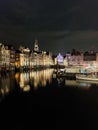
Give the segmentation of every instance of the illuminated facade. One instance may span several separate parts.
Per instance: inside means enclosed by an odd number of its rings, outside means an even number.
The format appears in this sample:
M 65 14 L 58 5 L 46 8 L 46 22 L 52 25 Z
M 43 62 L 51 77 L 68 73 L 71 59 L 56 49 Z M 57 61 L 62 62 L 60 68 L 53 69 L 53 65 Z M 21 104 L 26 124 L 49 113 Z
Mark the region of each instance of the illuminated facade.
M 17 68 L 26 69 L 30 68 L 30 69 L 34 68 L 45 67 L 49 67 L 53 65 L 53 63 L 52 54 L 50 52 L 40 51 L 39 52 L 38 42 L 39 41 L 35 40 L 34 47 L 33 51 L 31 52 L 29 48 L 26 48 L 22 46 L 21 45 L 18 51 L 16 51 L 15 62 L 16 69 Z
M 59 53 L 55 59 L 54 57 L 54 65 L 67 66 L 68 66 L 68 62 L 66 57 L 63 56 Z
M 0 70 L 15 70 L 15 68 L 18 69 L 25 69 L 40 67 L 48 67 L 53 66 L 53 64 L 52 53 L 44 51 L 39 51 L 38 40 L 35 40 L 34 47 L 33 51 L 31 53 L 30 49 L 22 46 L 20 46 L 19 50 L 15 50 L 13 46 L 9 45 L 5 45 L 1 43 L 0 46 Z
M 64 57 L 59 53 L 55 59 L 55 65 L 64 65 Z
M 20 61 L 20 68 L 29 68 L 30 66 L 30 49 L 28 48 L 22 47 L 20 50 L 20 59 L 19 57 Z
M 20 50 L 16 50 L 15 59 L 15 65 L 16 69 L 26 69 L 30 68 L 30 49 L 28 48 L 22 47 L 22 46 L 18 49 Z
M 3 70 L 14 70 L 15 68 L 15 51 L 13 46 L 9 45 L 0 44 L 0 69 Z
M 45 51 L 40 51 L 39 49 L 38 40 L 35 40 L 34 47 L 33 51 L 30 51 L 30 49 L 22 46 L 21 45 L 18 51 L 15 51 L 14 47 L 11 45 L 5 45 L 1 43 L 0 44 L 0 70 L 15 70 L 15 67 L 21 69 L 29 69 L 43 67 L 41 68 L 47 67 L 45 68 L 50 67 L 55 65 L 66 66 L 64 67 L 71 66 L 78 66 L 89 67 L 93 69 L 97 69 L 98 72 L 98 52 L 91 51 L 85 52 L 80 52 L 73 49 L 71 53 L 70 52 L 66 53 L 66 56 L 63 56 L 59 53 L 53 62 L 52 53 Z
M 67 53 L 66 52 L 67 63 L 68 61 L 68 66 L 82 66 L 86 68 L 92 68 L 94 71 L 94 66 L 97 70 L 98 66 L 98 53 L 96 52 L 88 51 L 90 52 L 83 52 L 85 53 L 82 52 L 77 54 Z
M 76 54 L 66 53 L 66 58 L 69 66 L 76 66 L 83 65 L 83 53 Z
M 49 52 L 43 51 L 39 51 L 38 42 L 36 39 L 34 45 L 34 49 L 31 53 L 30 58 L 30 66 L 31 68 L 42 67 L 49 67 L 53 65 L 53 63 L 52 54 Z
M 8 46 L 6 46 L 2 44 L 1 45 L 0 50 L 1 48 L 0 52 L 1 50 L 1 69 L 3 70 L 7 69 L 8 70 L 10 66 L 10 49 L 9 51 Z

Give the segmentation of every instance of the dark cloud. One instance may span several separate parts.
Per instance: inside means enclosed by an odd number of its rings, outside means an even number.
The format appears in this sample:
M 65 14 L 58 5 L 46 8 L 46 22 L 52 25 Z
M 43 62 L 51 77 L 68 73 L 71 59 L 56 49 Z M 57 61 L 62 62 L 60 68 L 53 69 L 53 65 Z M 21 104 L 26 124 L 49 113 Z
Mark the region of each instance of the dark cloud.
M 39 33 L 39 39 L 42 44 L 43 42 L 44 47 L 48 50 L 48 48 L 56 54 L 58 54 L 58 52 L 62 52 L 60 53 L 64 54 L 66 53 L 66 51 L 70 51 L 74 48 L 76 48 L 78 50 L 83 51 L 87 51 L 93 49 L 96 51 L 97 51 L 98 45 L 98 31 L 92 30 L 85 31 L 83 30 L 81 31 L 58 31 L 50 33 L 48 32 L 43 32 Z M 48 39 L 50 40 L 47 40 Z
M 48 1 L 42 0 L 44 1 L 38 0 L 17 0 L 11 1 L 13 0 L 3 0 L 5 1 L 0 1 L 0 17 L 0 23 L 6 25 L 12 25 L 19 26 L 17 25 L 26 26 L 30 29 L 35 31 L 50 30 L 56 30 L 75 29 L 79 29 L 84 28 L 82 29 L 89 28 L 97 28 L 98 25 L 97 10 L 98 12 L 97 5 L 93 0 L 93 3 L 87 0 L 85 1 L 78 1 L 74 0 L 74 1 L 71 0 L 67 1 L 69 0 L 64 1 L 64 0 L 59 1 L 53 0 L 55 1 L 50 0 Z
M 97 0 L 67 0 L 47 0 L 49 1 L 43 0 L 1 0 L 0 3 L 0 40 L 3 41 L 10 42 L 17 46 L 21 43 L 23 43 L 33 49 L 33 45 L 35 37 L 38 37 L 40 44 L 40 49 L 44 48 L 49 49 L 55 52 L 56 54 L 60 49 L 64 54 L 65 50 L 72 48 L 73 46 L 79 49 L 80 48 L 85 48 L 85 49 L 89 48 L 89 44 L 93 44 L 97 45 L 97 39 L 98 19 L 97 14 L 98 10 L 97 6 L 98 4 Z

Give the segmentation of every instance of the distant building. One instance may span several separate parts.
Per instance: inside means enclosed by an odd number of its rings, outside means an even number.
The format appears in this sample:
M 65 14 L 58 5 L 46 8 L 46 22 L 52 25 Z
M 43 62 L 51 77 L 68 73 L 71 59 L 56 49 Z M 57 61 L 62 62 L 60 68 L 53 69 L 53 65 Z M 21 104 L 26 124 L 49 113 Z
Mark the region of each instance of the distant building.
M 98 68 L 98 52 L 90 51 L 86 51 L 86 52 L 72 53 L 66 53 L 67 63 L 68 61 L 68 66 L 82 66 L 86 68 L 92 68 L 93 70 Z
M 11 45 L 5 45 L 1 43 L 0 46 L 0 69 L 3 70 L 14 70 L 15 68 L 15 51 L 13 46 Z
M 66 58 L 69 66 L 79 66 L 83 64 L 83 54 L 79 52 L 80 53 L 66 53 Z
M 31 68 L 42 67 L 51 67 L 49 66 L 53 65 L 53 63 L 52 54 L 50 52 L 42 51 L 39 50 L 38 41 L 39 40 L 35 40 L 34 47 L 33 51 L 31 52 L 30 59 L 30 66 Z
M 96 61 L 96 52 L 91 52 L 93 51 L 90 52 L 86 51 L 88 52 L 84 52 L 83 56 L 83 60 L 86 61 Z
M 15 61 L 15 65 L 17 69 L 19 68 L 23 69 L 27 69 L 31 68 L 29 69 L 40 67 L 51 67 L 49 66 L 53 65 L 53 63 L 52 54 L 49 52 L 43 51 L 39 51 L 38 40 L 35 40 L 34 47 L 34 48 L 31 52 L 30 49 L 22 46 L 20 46 L 18 51 L 16 51 Z
M 15 70 L 15 50 L 13 46 L 11 45 L 7 46 L 9 47 L 10 53 L 10 70 Z
M 23 69 L 29 68 L 30 66 L 30 49 L 25 47 L 20 47 L 20 59 L 19 57 L 20 61 L 20 67 Z
M 34 48 L 34 52 L 39 52 L 38 41 L 39 40 L 35 39 Z
M 64 66 L 64 58 L 61 54 L 60 52 L 54 59 L 54 63 L 55 67 L 59 67 Z
M 30 66 L 30 49 L 22 46 L 21 47 L 20 45 L 19 50 L 16 50 L 15 59 L 15 65 L 16 69 L 28 69 Z
M 64 65 L 64 57 L 59 53 L 56 58 L 57 60 L 57 64 L 60 65 Z
M 15 53 L 15 67 L 16 69 L 20 69 L 20 53 L 22 53 L 18 50 L 16 50 Z

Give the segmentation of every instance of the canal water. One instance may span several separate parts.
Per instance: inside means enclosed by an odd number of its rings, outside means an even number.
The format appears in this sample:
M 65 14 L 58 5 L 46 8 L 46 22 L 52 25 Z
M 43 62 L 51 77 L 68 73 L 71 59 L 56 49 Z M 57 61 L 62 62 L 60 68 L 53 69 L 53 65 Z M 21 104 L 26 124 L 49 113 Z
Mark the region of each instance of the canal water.
M 73 78 L 57 77 L 54 74 L 54 69 L 47 69 L 43 70 L 39 70 L 28 72 L 14 73 L 14 72 L 3 74 L 0 75 L 0 130 L 6 129 L 9 130 L 25 130 L 23 129 L 30 130 L 43 129 L 48 130 L 52 129 L 57 130 L 68 129 L 66 130 L 73 129 L 82 129 L 82 130 L 86 129 L 91 129 L 93 130 L 98 129 L 98 84 L 96 83 L 83 82 L 77 81 Z

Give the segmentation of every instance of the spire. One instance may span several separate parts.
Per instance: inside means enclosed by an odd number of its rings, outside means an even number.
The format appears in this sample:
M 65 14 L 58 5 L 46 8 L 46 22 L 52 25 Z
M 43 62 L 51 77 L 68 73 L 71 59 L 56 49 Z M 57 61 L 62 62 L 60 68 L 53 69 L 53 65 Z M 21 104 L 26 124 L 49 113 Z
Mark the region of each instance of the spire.
M 38 42 L 38 41 L 39 40 L 35 39 L 34 47 L 34 51 L 39 51 Z

